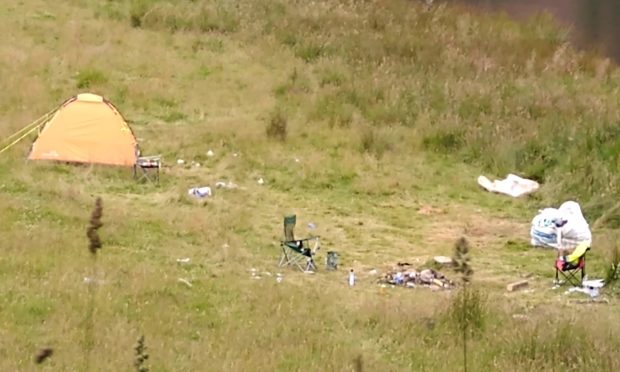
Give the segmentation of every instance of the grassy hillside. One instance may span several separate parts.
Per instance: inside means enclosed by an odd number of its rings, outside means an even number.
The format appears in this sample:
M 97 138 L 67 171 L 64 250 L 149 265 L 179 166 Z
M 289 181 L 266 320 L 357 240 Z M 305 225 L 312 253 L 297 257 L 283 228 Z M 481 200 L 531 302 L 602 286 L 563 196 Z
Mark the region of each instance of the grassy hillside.
M 451 255 L 455 239 L 465 235 L 473 245 L 474 284 L 486 294 L 484 325 L 470 345 L 470 370 L 617 369 L 618 327 L 617 298 L 604 305 L 575 304 L 563 290 L 551 290 L 553 252 L 529 249 L 529 222 L 537 209 L 573 197 L 583 205 L 590 223 L 598 221 L 589 272 L 602 278 L 616 240 L 615 225 L 619 70 L 604 59 L 576 52 L 566 44 L 566 34 L 544 16 L 521 25 L 500 16 L 468 13 L 461 9 L 406 1 L 101 1 L 68 0 L 54 5 L 38 0 L 28 0 L 0 7 L 0 33 L 7 36 L 0 47 L 0 134 L 3 139 L 78 92 L 91 91 L 108 97 L 131 123 L 145 154 L 162 154 L 166 163 L 160 186 L 136 184 L 126 169 L 31 163 L 24 161 L 32 137 L 0 155 L 0 290 L 0 370 L 34 370 L 34 353 L 45 345 L 55 348 L 53 357 L 37 368 L 44 370 L 132 370 L 135 339 L 144 334 L 153 371 L 220 370 L 353 370 L 361 357 L 364 370 L 451 370 L 461 366 L 461 340 L 449 315 L 454 293 L 378 288 L 369 272 L 404 260 L 423 267 L 435 254 Z M 277 267 L 282 215 L 297 213 L 299 235 L 307 234 L 307 223 L 316 223 L 325 250 L 340 251 L 342 270 L 306 275 Z M 479 173 L 501 176 L 514 171 L 545 182 L 540 192 L 528 199 L 513 200 L 481 192 L 474 182 Z M 95 197 L 103 198 L 102 250 L 97 260 L 93 341 L 88 335 L 89 292 L 83 278 L 94 276 L 85 233 Z M 186 197 L 187 188 L 214 184 L 227 179 L 241 186 L 234 190 L 216 189 L 213 197 L 200 204 Z M 505 284 L 528 275 L 530 290 L 506 294 Z M 346 287 L 346 269 L 355 268 L 361 280 L 355 289 Z M 250 268 L 273 274 L 251 279 Z M 284 273 L 284 282 L 276 283 L 275 272 Z

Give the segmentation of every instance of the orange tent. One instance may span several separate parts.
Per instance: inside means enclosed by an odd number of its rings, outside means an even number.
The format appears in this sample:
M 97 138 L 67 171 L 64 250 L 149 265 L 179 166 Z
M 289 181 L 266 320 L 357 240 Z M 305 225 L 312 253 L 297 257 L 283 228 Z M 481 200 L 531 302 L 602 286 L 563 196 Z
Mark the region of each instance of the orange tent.
M 70 99 L 65 102 L 52 114 L 50 119 L 42 124 L 42 129 L 33 144 L 28 159 L 35 160 L 49 160 L 84 163 L 93 163 L 126 166 L 135 166 L 138 154 L 137 142 L 131 129 L 118 111 L 112 104 L 102 97 L 94 94 L 84 93 Z

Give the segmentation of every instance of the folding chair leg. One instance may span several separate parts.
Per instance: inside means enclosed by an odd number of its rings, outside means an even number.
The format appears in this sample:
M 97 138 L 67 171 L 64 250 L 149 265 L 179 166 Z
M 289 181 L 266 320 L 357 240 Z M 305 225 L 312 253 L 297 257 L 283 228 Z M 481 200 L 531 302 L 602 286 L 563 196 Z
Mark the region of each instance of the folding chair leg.
M 313 259 L 311 258 L 309 258 L 307 262 L 306 269 L 305 271 L 316 271 L 316 266 Z
M 282 248 L 283 254 L 281 258 L 278 266 L 280 267 L 284 266 L 290 261 L 286 252 L 286 250 L 283 246 Z

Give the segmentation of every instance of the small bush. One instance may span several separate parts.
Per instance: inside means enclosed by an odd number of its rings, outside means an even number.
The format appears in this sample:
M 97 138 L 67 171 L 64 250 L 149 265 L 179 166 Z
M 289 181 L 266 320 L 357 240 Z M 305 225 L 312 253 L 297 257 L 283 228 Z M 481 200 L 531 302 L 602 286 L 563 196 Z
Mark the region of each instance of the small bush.
M 218 2 L 198 8 L 195 4 L 176 4 L 154 0 L 135 0 L 132 4 L 129 14 L 129 19 L 132 26 L 138 28 L 161 29 L 173 32 L 180 31 L 196 31 L 204 33 L 218 32 L 219 33 L 228 33 L 236 31 L 239 25 L 239 21 L 233 12 L 223 5 Z
M 145 15 L 151 8 L 156 1 L 157 0 L 133 0 L 130 7 L 129 16 L 131 26 L 135 28 L 140 28 L 143 24 L 143 19 Z
M 266 130 L 266 134 L 268 138 L 276 139 L 281 141 L 285 141 L 287 136 L 287 119 L 284 113 L 281 110 L 277 109 L 272 112 L 269 118 Z
M 379 132 L 375 129 L 371 127 L 367 127 L 361 131 L 360 146 L 360 150 L 364 153 L 368 153 L 380 158 L 388 151 L 392 150 L 392 143 L 385 134 Z
M 322 45 L 312 42 L 301 44 L 302 45 L 297 44 L 294 52 L 296 57 L 300 58 L 306 62 L 310 63 L 318 59 L 323 55 L 327 54 L 327 49 Z
M 446 132 L 441 132 L 430 135 L 424 137 L 422 144 L 425 149 L 437 152 L 451 152 L 460 148 L 463 144 L 462 134 L 457 131 L 450 131 Z
M 486 297 L 480 290 L 473 288 L 461 288 L 455 295 L 450 305 L 448 313 L 450 319 L 461 332 L 476 333 L 484 328 L 485 321 Z
M 617 281 L 620 277 L 620 248 L 616 245 L 614 245 L 609 255 L 607 262 L 607 266 L 608 266 L 605 279 L 605 284 L 610 285 Z
M 86 69 L 79 71 L 75 78 L 76 82 L 76 87 L 79 89 L 84 89 L 94 87 L 92 86 L 103 84 L 107 82 L 107 78 L 103 72 L 99 70 L 95 69 Z

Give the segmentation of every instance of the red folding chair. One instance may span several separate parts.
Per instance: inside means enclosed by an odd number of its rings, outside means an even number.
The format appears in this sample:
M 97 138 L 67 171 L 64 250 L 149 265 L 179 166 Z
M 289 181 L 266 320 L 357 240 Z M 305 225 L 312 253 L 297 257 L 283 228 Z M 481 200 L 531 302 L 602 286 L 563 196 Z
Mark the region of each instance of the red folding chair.
M 555 274 L 555 284 L 561 284 L 560 277 L 561 275 L 565 280 L 567 282 L 576 287 L 581 287 L 585 276 L 586 266 L 586 255 L 590 248 L 589 243 L 580 243 L 570 255 L 566 256 L 561 256 L 556 259 L 555 264 L 556 273 Z M 580 275 L 580 279 L 576 276 Z

